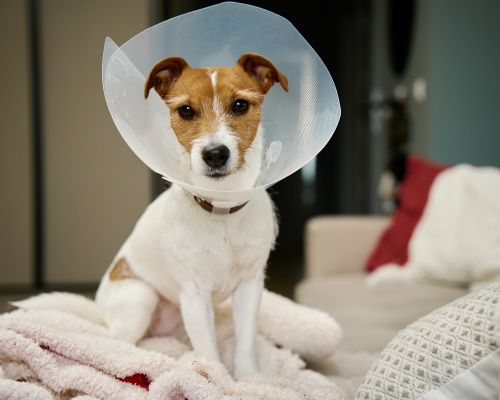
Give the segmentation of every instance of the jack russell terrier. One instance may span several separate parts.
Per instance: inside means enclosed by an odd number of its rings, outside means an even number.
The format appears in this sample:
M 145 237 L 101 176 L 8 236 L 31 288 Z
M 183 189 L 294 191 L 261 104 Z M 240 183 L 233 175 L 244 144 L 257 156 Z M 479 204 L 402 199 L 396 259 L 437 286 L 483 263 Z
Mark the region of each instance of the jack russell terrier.
M 272 201 L 263 188 L 248 203 L 234 205 L 223 215 L 213 216 L 214 206 L 174 184 L 148 207 L 119 251 L 102 280 L 95 301 L 105 312 L 107 324 L 113 336 L 134 343 L 144 337 L 161 302 L 180 309 L 184 326 L 194 350 L 199 355 L 219 360 L 214 321 L 214 305 L 232 297 L 235 343 L 235 377 L 239 378 L 257 371 L 255 344 L 257 319 L 268 256 L 274 245 L 277 227 Z M 232 67 L 191 68 L 184 59 L 177 57 L 166 58 L 153 67 L 146 81 L 144 95 L 146 99 L 151 89 L 156 91 L 170 110 L 171 127 L 178 141 L 180 166 L 186 173 L 187 181 L 196 186 L 225 191 L 249 189 L 255 186 L 261 171 L 263 152 L 263 131 L 261 123 L 261 108 L 265 96 L 276 82 L 288 92 L 287 78 L 267 59 L 257 54 L 243 54 Z

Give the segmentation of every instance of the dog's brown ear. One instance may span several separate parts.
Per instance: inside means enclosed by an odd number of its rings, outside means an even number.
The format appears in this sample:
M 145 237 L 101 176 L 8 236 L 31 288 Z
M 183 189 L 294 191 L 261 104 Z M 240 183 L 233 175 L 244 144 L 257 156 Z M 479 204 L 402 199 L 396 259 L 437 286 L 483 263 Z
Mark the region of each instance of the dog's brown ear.
M 169 57 L 159 62 L 152 68 L 146 81 L 144 92 L 144 96 L 147 100 L 150 91 L 153 86 L 162 99 L 166 96 L 171 86 L 180 76 L 185 68 L 190 67 L 182 57 Z
M 257 82 L 264 93 L 267 93 L 274 83 L 279 82 L 283 89 L 288 93 L 288 81 L 285 75 L 280 72 L 268 59 L 260 55 L 252 53 L 241 55 L 237 62 L 245 71 L 245 72 L 253 77 Z

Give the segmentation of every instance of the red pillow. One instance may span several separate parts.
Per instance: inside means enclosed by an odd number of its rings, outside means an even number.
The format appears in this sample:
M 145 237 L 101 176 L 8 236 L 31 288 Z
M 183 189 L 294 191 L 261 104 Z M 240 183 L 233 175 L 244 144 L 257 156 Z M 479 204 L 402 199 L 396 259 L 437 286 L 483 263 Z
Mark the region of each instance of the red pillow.
M 392 263 L 400 265 L 404 265 L 408 258 L 408 244 L 414 229 L 423 213 L 430 189 L 435 177 L 448 167 L 443 165 L 435 164 L 417 156 L 408 156 L 406 162 L 406 173 L 400 186 L 399 193 L 399 205 L 393 214 L 389 225 L 380 236 L 376 245 L 367 259 L 365 263 L 365 271 L 370 272 L 385 264 Z

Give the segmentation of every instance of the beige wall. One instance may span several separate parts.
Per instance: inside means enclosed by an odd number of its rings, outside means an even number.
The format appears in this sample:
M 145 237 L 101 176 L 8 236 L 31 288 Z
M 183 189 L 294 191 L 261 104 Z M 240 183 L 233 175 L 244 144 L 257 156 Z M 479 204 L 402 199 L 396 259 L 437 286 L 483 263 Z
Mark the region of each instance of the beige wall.
M 30 82 L 29 63 L 27 1 L 17 0 L 0 0 L 0 54 L 2 55 L 0 81 L 0 228 L 0 285 L 27 284 L 31 283 L 32 257 L 32 184 L 31 145 Z
M 105 104 L 101 82 L 101 61 L 104 38 L 109 35 L 119 44 L 147 27 L 149 0 L 41 0 L 40 10 L 43 87 L 44 144 L 46 221 L 45 226 L 46 255 L 45 264 L 47 283 L 52 284 L 97 282 L 149 201 L 151 194 L 151 174 L 128 148 L 115 129 Z

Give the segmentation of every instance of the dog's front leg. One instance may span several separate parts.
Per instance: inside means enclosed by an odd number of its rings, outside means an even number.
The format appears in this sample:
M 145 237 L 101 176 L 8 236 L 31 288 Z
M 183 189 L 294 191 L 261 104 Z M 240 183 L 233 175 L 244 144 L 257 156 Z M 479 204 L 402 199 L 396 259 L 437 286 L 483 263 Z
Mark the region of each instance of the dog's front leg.
M 207 357 L 217 361 L 220 361 L 217 345 L 214 317 L 214 312 L 212 302 L 211 294 L 202 292 L 192 285 L 188 285 L 182 289 L 180 296 L 180 306 L 185 328 L 190 339 L 193 349 L 199 355 Z
M 258 371 L 255 342 L 258 315 L 263 288 L 263 277 L 262 273 L 258 273 L 258 275 L 246 280 L 242 281 L 237 288 L 233 295 L 233 316 L 235 331 L 235 378 L 238 379 L 254 373 Z

